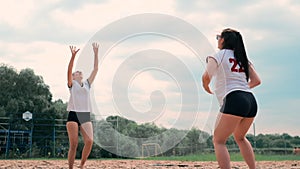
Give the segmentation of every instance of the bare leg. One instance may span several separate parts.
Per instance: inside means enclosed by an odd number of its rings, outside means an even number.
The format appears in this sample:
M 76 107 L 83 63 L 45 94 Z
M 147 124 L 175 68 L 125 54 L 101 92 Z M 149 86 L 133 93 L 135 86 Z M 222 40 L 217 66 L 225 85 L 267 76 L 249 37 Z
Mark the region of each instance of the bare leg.
M 85 123 L 80 126 L 80 130 L 84 140 L 84 145 L 82 153 L 80 168 L 83 168 L 86 161 L 91 151 L 93 143 L 93 127 L 91 122 L 87 122 Z
M 69 140 L 69 146 L 68 159 L 69 169 L 73 169 L 73 165 L 75 160 L 76 152 L 78 144 L 78 124 L 75 122 L 67 122 L 66 127 L 67 125 L 67 129 Z
M 255 157 L 251 144 L 245 136 L 251 126 L 254 119 L 255 118 L 244 118 L 239 124 L 235 130 L 234 132 L 234 136 L 235 140 L 239 147 L 242 155 L 249 168 L 250 169 L 255 169 Z
M 216 124 L 213 137 L 213 142 L 214 144 L 216 157 L 219 165 L 221 169 L 230 169 L 230 156 L 226 146 L 226 142 L 229 136 L 233 133 L 240 121 L 241 121 L 242 117 L 234 116 L 233 115 L 220 113 L 218 118 Z

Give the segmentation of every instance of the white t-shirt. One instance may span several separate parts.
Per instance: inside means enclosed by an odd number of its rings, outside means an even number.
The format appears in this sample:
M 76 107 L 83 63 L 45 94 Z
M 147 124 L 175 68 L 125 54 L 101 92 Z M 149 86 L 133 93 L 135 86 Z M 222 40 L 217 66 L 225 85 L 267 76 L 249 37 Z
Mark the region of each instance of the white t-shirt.
M 212 57 L 213 56 L 208 56 L 208 58 L 212 58 L 216 61 L 218 66 L 216 72 L 215 70 L 214 76 L 216 77 L 215 82 L 215 91 L 214 91 L 221 106 L 223 105 L 223 100 L 226 95 L 233 91 L 239 90 L 249 92 L 251 92 L 250 88 L 246 79 L 246 75 L 244 71 L 238 64 L 235 58 L 234 57 L 234 51 L 232 50 L 226 49 L 222 49 Z
M 84 112 L 91 112 L 90 103 L 90 85 L 87 79 L 82 83 L 82 87 L 77 81 L 73 80 L 72 82 L 72 86 L 73 87 L 69 88 L 70 92 L 70 96 L 68 104 L 67 111 Z

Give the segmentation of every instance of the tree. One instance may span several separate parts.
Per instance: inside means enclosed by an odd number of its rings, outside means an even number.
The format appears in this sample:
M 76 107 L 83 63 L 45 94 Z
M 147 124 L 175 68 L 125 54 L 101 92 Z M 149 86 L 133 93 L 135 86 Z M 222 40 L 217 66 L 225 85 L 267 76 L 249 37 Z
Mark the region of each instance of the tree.
M 174 129 L 176 128 L 172 128 L 162 133 L 162 137 L 160 145 L 161 145 L 162 150 L 164 150 L 167 152 L 164 154 L 173 154 L 173 150 L 182 140 L 186 134 L 186 131 L 182 130 Z
M 298 136 L 296 136 L 291 139 L 290 140 L 291 145 L 294 147 L 300 147 L 300 137 Z
M 8 114 L 12 113 L 29 111 L 34 113 L 39 112 L 43 112 L 43 110 L 50 106 L 52 99 L 52 95 L 49 89 L 49 86 L 44 83 L 42 76 L 35 75 L 33 70 L 28 68 L 21 70 L 19 74 L 14 68 L 1 64 L 0 67 L 0 84 L 1 88 L 0 93 L 0 106 L 4 108 Z
M 18 76 L 16 83 L 16 94 L 19 96 L 20 100 L 26 101 L 30 101 L 34 102 L 33 107 L 26 107 L 28 111 L 37 112 L 41 112 L 51 104 L 52 98 L 52 94 L 50 93 L 49 86 L 45 84 L 42 77 L 40 76 L 35 75 L 33 70 L 28 68 L 21 70 L 21 71 Z M 28 110 L 31 109 L 33 110 Z
M 21 70 L 19 73 L 13 68 L 3 64 L 0 64 L 0 84 L 1 88 L 0 93 L 0 100 L 1 116 L 9 117 L 10 129 L 13 130 L 30 130 L 32 125 L 34 125 L 33 130 L 33 142 L 36 142 L 36 146 L 43 146 L 52 139 L 47 137 L 45 135 L 52 133 L 53 128 L 55 115 L 55 109 L 51 109 L 52 105 L 52 95 L 49 89 L 49 86 L 44 83 L 42 76 L 35 75 L 34 71 L 28 68 Z M 30 111 L 33 115 L 33 119 L 29 122 L 23 121 L 22 114 L 26 111 Z
M 1 86 L 0 95 L 0 106 L 4 107 L 6 110 L 6 106 L 7 106 L 9 101 L 14 98 L 16 97 L 15 91 L 16 87 L 15 89 L 16 82 L 18 75 L 15 69 L 6 65 L 2 64 L 0 66 L 0 88 Z
M 6 116 L 6 112 L 4 106 L 0 106 L 0 117 L 2 117 Z
M 195 128 L 190 129 L 192 130 L 187 131 L 187 135 L 185 137 L 182 142 L 184 142 L 186 146 L 190 147 L 189 148 L 188 153 L 194 153 L 200 151 L 198 150 L 202 150 L 207 146 L 206 142 L 209 138 L 209 134 L 205 132 Z

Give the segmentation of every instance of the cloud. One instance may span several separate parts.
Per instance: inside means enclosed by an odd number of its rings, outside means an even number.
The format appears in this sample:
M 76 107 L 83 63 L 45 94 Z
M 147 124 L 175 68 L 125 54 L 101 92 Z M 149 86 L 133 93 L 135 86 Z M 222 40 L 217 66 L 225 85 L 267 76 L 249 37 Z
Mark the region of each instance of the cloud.
M 16 1 L 18 0 L 12 0 L 1 4 L 0 11 L 0 23 L 2 24 L 6 24 L 12 27 L 17 28 L 21 27 L 22 28 L 26 26 L 28 21 L 31 17 L 32 16 L 32 12 L 35 8 L 35 5 L 33 0 L 29 0 L 25 2 L 27 3 Z
M 69 59 L 69 51 L 68 46 L 51 42 L 37 41 L 30 43 L 12 43 L 0 42 L 0 44 L 2 51 L 2 55 L 0 58 L 0 63 L 5 63 L 14 67 L 19 71 L 26 68 L 32 68 L 35 72 L 36 75 L 41 75 L 43 78 L 45 83 L 49 85 L 52 93 L 55 99 L 59 99 L 67 100 L 69 94 L 66 85 L 66 76 L 67 66 Z
M 71 10 L 64 10 L 64 8 L 59 8 L 53 11 L 51 15 L 53 19 L 57 21 L 61 24 L 68 28 L 76 29 L 77 31 L 92 32 L 96 32 L 99 28 L 103 27 L 109 23 L 123 17 L 139 13 L 144 13 L 145 11 L 150 12 L 155 12 L 172 11 L 172 7 L 173 3 L 171 0 L 164 1 L 160 1 L 158 6 L 155 1 L 136 1 L 132 0 L 126 1 L 126 5 L 121 3 L 117 0 L 112 0 L 110 1 L 106 1 L 102 3 L 87 3 L 83 4 L 75 10 L 69 11 Z M 75 19 L 69 19 L 73 17 Z

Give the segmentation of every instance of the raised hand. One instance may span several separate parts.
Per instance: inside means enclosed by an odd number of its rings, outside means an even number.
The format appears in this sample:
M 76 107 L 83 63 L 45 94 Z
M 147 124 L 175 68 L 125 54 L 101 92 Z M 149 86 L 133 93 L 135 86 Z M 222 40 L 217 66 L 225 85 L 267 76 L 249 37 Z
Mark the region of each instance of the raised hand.
M 93 44 L 92 42 L 93 50 L 95 55 L 98 55 L 99 44 L 94 42 Z
M 69 46 L 73 57 L 74 56 L 75 56 L 80 49 L 77 49 L 77 51 L 75 46 Z
M 77 53 L 80 49 L 77 49 L 77 51 L 75 46 L 69 46 L 70 50 L 71 50 L 72 56 L 69 62 L 68 69 L 67 77 L 68 81 L 68 86 L 71 87 L 72 85 L 72 71 L 75 57 Z
M 99 44 L 95 42 L 93 43 L 92 44 L 92 45 L 94 53 L 94 68 L 90 75 L 88 79 L 89 83 L 92 84 L 98 71 L 98 54 Z

